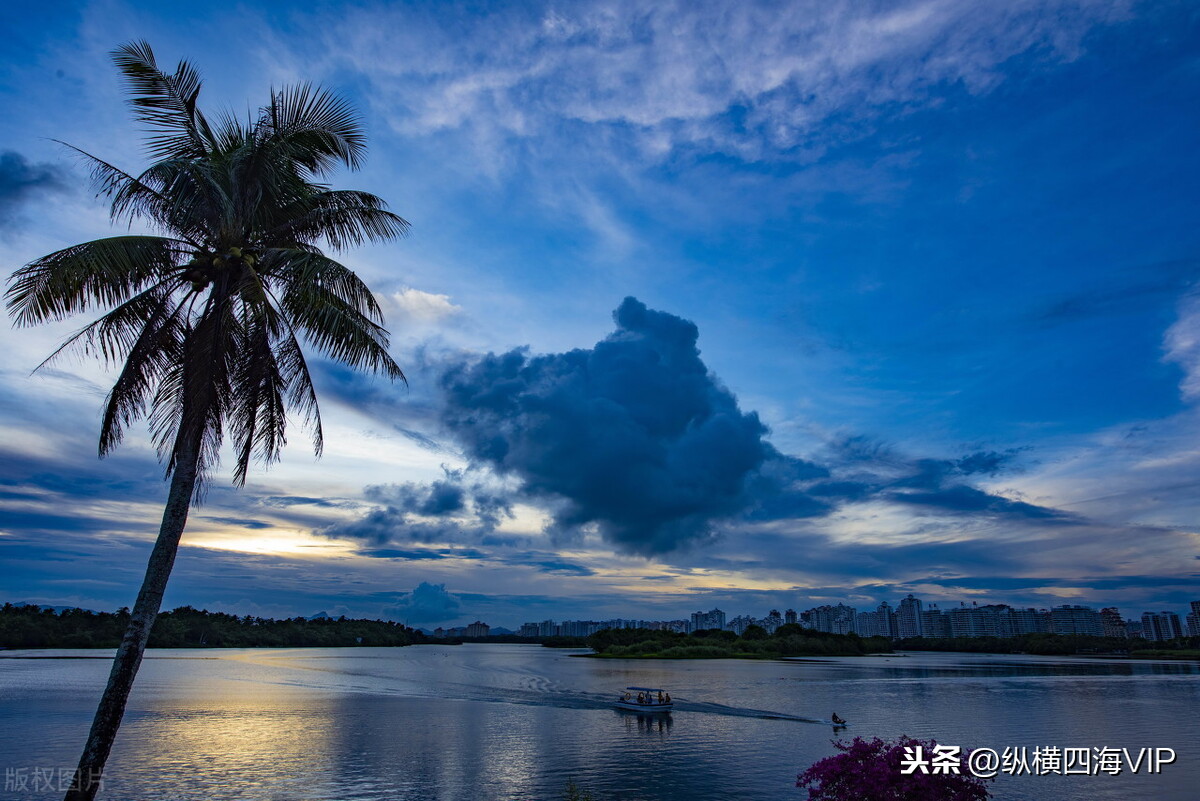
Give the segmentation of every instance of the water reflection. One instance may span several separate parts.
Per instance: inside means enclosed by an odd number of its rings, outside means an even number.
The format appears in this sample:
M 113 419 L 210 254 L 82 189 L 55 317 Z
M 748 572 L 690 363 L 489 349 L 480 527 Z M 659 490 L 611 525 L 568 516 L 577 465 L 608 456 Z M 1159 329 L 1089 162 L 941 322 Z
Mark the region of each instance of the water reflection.
M 635 730 L 634 726 L 636 720 L 636 731 L 646 734 L 664 737 L 669 734 L 673 724 L 672 713 L 663 713 L 649 714 L 620 709 L 615 709 L 616 714 L 622 719 L 626 731 L 631 732 Z
M 936 654 L 795 662 L 577 660 L 537 646 L 472 646 L 389 649 L 306 649 L 149 653 L 111 762 L 110 798 L 169 798 L 175 801 L 329 801 L 543 801 L 561 797 L 569 778 L 598 798 L 676 801 L 722 798 L 796 798 L 795 774 L 833 751 L 831 738 L 909 735 L 967 747 L 1173 747 L 1182 757 L 1160 774 L 998 781 L 995 795 L 1008 801 L 1105 801 L 1142 797 L 1165 801 L 1192 801 L 1200 775 L 1190 744 L 1200 741 L 1200 718 L 1185 711 L 1200 708 L 1200 670 L 1196 664 L 991 655 Z M 0 766 L 72 765 L 106 675 L 105 660 L 26 659 L 9 651 L 0 658 Z M 614 709 L 611 688 L 636 685 L 677 688 L 675 712 L 668 715 Z M 829 728 L 831 708 L 850 720 L 851 729 Z M 45 795 L 5 795 L 5 800 L 40 801 Z
M 1191 676 L 1200 676 L 1200 662 L 1066 657 L 980 654 L 910 652 L 889 657 L 851 660 L 843 659 L 816 660 L 810 659 L 790 659 L 782 661 L 803 669 L 787 679 L 805 681 L 832 677 L 845 678 L 850 677 L 908 679 L 962 679 L 1035 677 L 1090 677 Z

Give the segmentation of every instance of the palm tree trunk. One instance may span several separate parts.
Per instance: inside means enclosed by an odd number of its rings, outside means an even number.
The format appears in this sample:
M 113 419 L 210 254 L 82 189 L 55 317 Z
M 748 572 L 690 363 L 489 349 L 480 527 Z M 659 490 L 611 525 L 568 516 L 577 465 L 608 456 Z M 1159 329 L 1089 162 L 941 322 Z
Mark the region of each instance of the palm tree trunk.
M 178 450 L 160 530 L 148 563 L 146 573 L 125 633 L 115 656 L 108 682 L 95 716 L 86 745 L 76 770 L 73 783 L 64 801 L 92 801 L 102 785 L 103 770 L 111 749 L 154 622 L 159 612 L 184 528 L 198 475 L 199 436 L 185 437 L 181 429 Z

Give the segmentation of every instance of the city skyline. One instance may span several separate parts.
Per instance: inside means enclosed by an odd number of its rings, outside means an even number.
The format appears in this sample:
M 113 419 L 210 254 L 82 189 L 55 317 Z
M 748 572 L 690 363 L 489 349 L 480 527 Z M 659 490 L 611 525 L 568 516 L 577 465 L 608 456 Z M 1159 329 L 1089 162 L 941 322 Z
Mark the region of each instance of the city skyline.
M 316 461 L 296 425 L 280 461 L 235 490 L 227 457 L 189 521 L 164 603 L 274 617 L 327 613 L 398 619 L 427 627 L 465 619 L 614 618 L 632 607 L 657 620 L 687 609 L 769 609 L 916 596 L 938 601 L 1002 598 L 1021 608 L 1081 604 L 1148 610 L 1186 607 L 1200 581 L 1200 269 L 1198 19 L 1188 2 L 902 0 L 896 3 L 599 4 L 331 3 L 302 8 L 251 0 L 233 9 L 72 0 L 51 6 L 8 4 L 0 13 L 9 44 L 0 60 L 0 261 L 5 273 L 70 244 L 120 233 L 63 140 L 135 172 L 148 162 L 108 53 L 123 42 L 145 38 L 166 66 L 188 58 L 206 79 L 200 103 L 212 112 L 258 105 L 271 87 L 312 80 L 344 96 L 362 113 L 370 147 L 364 169 L 332 180 L 377 194 L 413 224 L 405 241 L 348 251 L 342 259 L 378 294 L 408 386 L 362 378 L 314 356 L 311 365 L 325 420 L 325 455 Z M 110 610 L 132 604 L 166 497 L 162 469 L 145 426 L 134 426 L 111 457 L 96 459 L 100 408 L 115 376 L 89 363 L 65 358 L 32 372 L 85 318 L 37 328 L 0 327 L 0 563 L 10 601 Z
M 526 622 L 514 633 L 535 637 L 566 636 L 583 637 L 606 628 L 627 628 L 668 629 L 681 633 L 709 630 L 728 630 L 740 635 L 750 626 L 758 626 L 770 634 L 790 623 L 828 633 L 882 636 L 897 639 L 920 637 L 969 637 L 984 636 L 1009 637 L 1032 633 L 1075 634 L 1167 640 L 1185 636 L 1200 637 L 1200 599 L 1189 602 L 1185 627 L 1178 613 L 1169 610 L 1145 611 L 1136 617 L 1124 618 L 1117 607 L 1094 608 L 1078 604 L 1065 604 L 1048 609 L 1016 608 L 1004 603 L 961 605 L 941 609 L 935 602 L 924 608 L 922 600 L 909 594 L 892 609 L 886 600 L 880 602 L 877 611 L 859 609 L 842 604 L 827 605 L 798 612 L 790 607 L 783 614 L 773 608 L 762 619 L 743 614 L 732 618 L 722 609 L 693 612 L 688 619 L 656 620 L 628 618 Z M 875 619 L 886 614 L 890 620 Z
M 927 637 L 989 636 L 975 632 L 954 633 L 949 629 L 959 627 L 946 624 L 947 631 L 929 632 L 928 616 L 946 616 L 947 620 L 955 618 L 954 612 L 994 612 L 1005 610 L 1018 616 L 1014 630 L 992 636 L 1010 637 L 1022 633 L 1093 633 L 1099 636 L 1132 637 L 1135 633 L 1127 633 L 1127 625 L 1138 625 L 1137 635 L 1148 618 L 1169 620 L 1173 637 L 1200 637 L 1200 601 L 1189 602 L 1185 627 L 1179 614 L 1166 609 L 1140 613 L 1132 618 L 1124 618 L 1116 607 L 1094 609 L 1083 604 L 1064 604 L 1050 609 L 1018 608 L 1006 603 L 965 604 L 942 609 L 934 602 L 923 608 L 923 599 L 908 595 L 891 609 L 887 601 L 880 601 L 877 613 L 840 604 L 830 604 L 797 612 L 789 607 L 783 614 L 774 608 L 760 619 L 747 615 L 730 616 L 724 610 L 716 608 L 672 620 L 647 620 L 635 618 L 619 618 L 608 620 L 549 620 L 524 622 L 518 631 L 525 637 L 584 637 L 603 628 L 666 628 L 683 633 L 707 630 L 727 630 L 741 634 L 750 626 L 759 626 L 771 634 L 782 625 L 793 624 L 829 633 L 855 633 L 865 637 L 878 636 L 898 638 Z M 872 620 L 865 621 L 871 631 L 863 631 L 864 619 L 886 610 L 893 616 L 889 626 L 880 627 Z M 1045 625 L 1024 618 L 1025 613 L 1034 613 Z M 850 616 L 843 626 L 837 621 L 843 610 Z M 1168 639 L 1172 637 L 1153 636 L 1146 639 Z M 1087 622 L 1075 620 L 1079 616 Z

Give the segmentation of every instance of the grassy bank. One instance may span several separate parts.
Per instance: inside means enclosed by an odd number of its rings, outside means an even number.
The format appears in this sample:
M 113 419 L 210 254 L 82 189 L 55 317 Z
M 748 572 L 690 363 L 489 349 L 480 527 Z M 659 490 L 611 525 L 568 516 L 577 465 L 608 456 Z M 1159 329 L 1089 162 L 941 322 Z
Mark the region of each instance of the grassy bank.
M 885 638 L 861 638 L 854 634 L 842 635 L 819 632 L 793 625 L 785 625 L 769 636 L 763 628 L 752 626 L 741 636 L 729 631 L 714 630 L 700 631 L 685 635 L 672 632 L 643 629 L 608 629 L 589 636 L 582 642 L 595 652 L 586 656 L 593 658 L 648 659 L 773 659 L 803 656 L 860 656 L 870 653 L 891 652 L 891 643 Z

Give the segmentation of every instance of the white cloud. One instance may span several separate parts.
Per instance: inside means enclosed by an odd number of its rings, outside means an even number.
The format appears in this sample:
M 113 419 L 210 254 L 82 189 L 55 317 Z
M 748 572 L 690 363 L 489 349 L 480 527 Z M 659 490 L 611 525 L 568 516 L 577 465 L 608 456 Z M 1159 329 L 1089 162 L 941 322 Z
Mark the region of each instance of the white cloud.
M 689 2 L 647 4 L 617 1 L 533 13 L 501 12 L 466 21 L 458 15 L 424 16 L 410 10 L 364 8 L 328 30 L 352 65 L 373 77 L 379 104 L 402 132 L 418 135 L 469 127 L 479 141 L 560 134 L 563 124 L 632 128 L 634 145 L 648 156 L 684 146 L 735 154 L 751 159 L 844 137 L 856 138 L 881 114 L 936 104 L 948 87 L 961 86 L 971 93 L 985 93 L 1001 82 L 1006 61 L 1030 53 L 1036 63 L 1058 63 L 1079 57 L 1091 29 L 1126 18 L 1136 0 L 1013 0 L 1003 3 L 939 0 L 874 5 L 830 2 L 713 4 Z
M 1185 371 L 1180 386 L 1181 395 L 1186 399 L 1193 401 L 1200 399 L 1200 293 L 1195 293 L 1188 296 L 1180 303 L 1178 320 L 1165 332 L 1164 341 L 1165 359 L 1178 364 Z
M 434 324 L 455 316 L 461 313 L 461 307 L 452 303 L 448 295 L 430 293 L 407 287 L 380 298 L 388 320 L 394 320 L 395 324 L 401 326 Z

